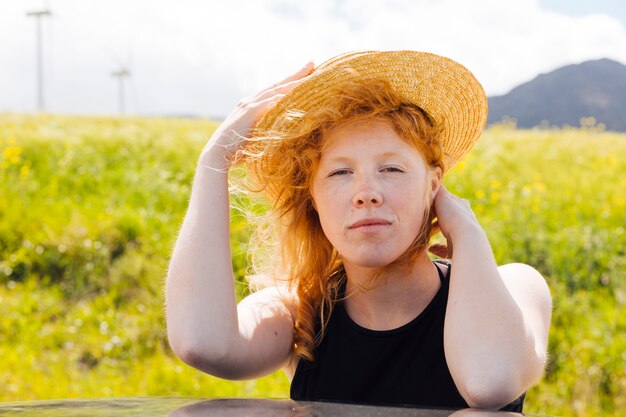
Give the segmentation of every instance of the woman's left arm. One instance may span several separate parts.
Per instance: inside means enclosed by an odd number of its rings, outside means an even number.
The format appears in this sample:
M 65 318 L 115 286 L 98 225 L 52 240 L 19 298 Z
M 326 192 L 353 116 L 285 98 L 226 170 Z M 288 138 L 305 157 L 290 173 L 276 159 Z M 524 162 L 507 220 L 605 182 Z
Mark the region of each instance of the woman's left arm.
M 434 202 L 439 225 L 452 250 L 452 266 L 444 332 L 444 346 L 446 359 L 452 376 L 459 391 L 471 407 L 486 408 L 499 408 L 509 403 L 541 378 L 543 374 L 547 355 L 547 343 L 552 309 L 549 289 L 541 274 L 531 267 L 523 264 L 511 264 L 497 267 L 487 236 L 479 224 L 467 201 L 452 194 L 441 185 Z

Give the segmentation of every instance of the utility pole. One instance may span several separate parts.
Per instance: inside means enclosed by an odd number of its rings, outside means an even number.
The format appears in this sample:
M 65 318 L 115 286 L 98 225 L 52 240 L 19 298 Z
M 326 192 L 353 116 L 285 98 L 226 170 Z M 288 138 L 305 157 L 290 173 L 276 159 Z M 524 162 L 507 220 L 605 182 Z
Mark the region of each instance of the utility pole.
M 125 109 L 124 102 L 125 104 L 124 83 L 124 78 L 131 76 L 130 71 L 126 68 L 123 67 L 119 70 L 111 73 L 112 76 L 118 78 L 118 96 L 119 114 L 123 116 Z
M 37 95 L 38 111 L 41 112 L 44 110 L 44 87 L 43 64 L 42 43 L 42 39 L 41 18 L 50 16 L 51 12 L 48 10 L 41 10 L 39 11 L 27 12 L 26 16 L 35 17 L 37 22 L 36 27 L 37 49 Z

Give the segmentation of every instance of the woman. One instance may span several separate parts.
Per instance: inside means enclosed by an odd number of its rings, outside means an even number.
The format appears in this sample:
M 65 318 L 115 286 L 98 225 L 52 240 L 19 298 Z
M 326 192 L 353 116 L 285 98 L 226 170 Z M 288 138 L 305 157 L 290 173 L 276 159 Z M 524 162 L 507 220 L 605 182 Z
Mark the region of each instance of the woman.
M 487 238 L 467 202 L 444 189 L 442 176 L 470 150 L 485 125 L 487 110 L 485 92 L 469 71 L 452 60 L 432 54 L 411 51 L 369 52 L 340 55 L 314 69 L 310 63 L 287 79 L 240 103 L 219 127 L 200 156 L 187 215 L 173 253 L 166 287 L 168 335 L 173 351 L 188 364 L 213 375 L 230 379 L 256 378 L 283 368 L 292 381 L 291 398 L 299 400 L 322 400 L 380 404 L 494 408 L 521 411 L 524 392 L 541 377 L 545 363 L 551 308 L 550 293 L 540 273 L 522 263 L 497 267 Z M 268 195 L 273 206 L 258 236 L 268 249 L 255 278 L 265 280 L 263 288 L 236 304 L 230 253 L 228 168 L 245 160 L 252 187 Z M 430 237 L 440 229 L 448 246 L 430 246 L 431 251 L 451 257 L 451 264 L 432 262 L 428 255 Z

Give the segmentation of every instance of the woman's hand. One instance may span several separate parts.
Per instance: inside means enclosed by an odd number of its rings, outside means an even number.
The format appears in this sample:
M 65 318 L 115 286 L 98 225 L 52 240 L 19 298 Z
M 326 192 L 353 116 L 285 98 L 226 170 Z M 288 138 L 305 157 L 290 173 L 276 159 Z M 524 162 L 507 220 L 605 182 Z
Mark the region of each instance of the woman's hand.
M 437 220 L 434 227 L 440 230 L 444 236 L 447 242 L 447 249 L 440 245 L 433 245 L 430 251 L 442 257 L 448 258 L 452 258 L 453 245 L 454 237 L 466 231 L 475 231 L 476 227 L 480 228 L 478 221 L 467 200 L 461 198 L 451 193 L 441 184 L 433 203 L 433 209 Z
M 218 169 L 226 169 L 233 164 L 238 151 L 244 147 L 248 136 L 268 109 L 274 105 L 286 94 L 307 78 L 314 68 L 313 62 L 309 62 L 294 74 L 262 91 L 254 97 L 242 99 L 214 133 L 202 152 L 200 159 L 202 164 Z

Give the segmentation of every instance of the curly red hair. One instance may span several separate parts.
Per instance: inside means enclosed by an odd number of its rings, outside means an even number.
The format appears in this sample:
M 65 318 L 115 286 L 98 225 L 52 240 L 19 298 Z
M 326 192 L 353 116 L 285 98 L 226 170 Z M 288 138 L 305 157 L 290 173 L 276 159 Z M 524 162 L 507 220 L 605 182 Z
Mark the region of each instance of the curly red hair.
M 272 205 L 259 226 L 256 240 L 252 242 L 251 252 L 255 253 L 265 247 L 273 248 L 275 252 L 261 251 L 263 259 L 252 257 L 253 275 L 270 277 L 273 283 L 285 280 L 291 290 L 295 290 L 299 301 L 295 321 L 294 346 L 297 356 L 313 361 L 315 347 L 320 342 L 341 286 L 346 278 L 340 256 L 323 233 L 310 191 L 313 179 L 328 130 L 347 122 L 362 122 L 380 119 L 387 121 L 401 138 L 420 151 L 429 166 L 443 168 L 443 153 L 438 126 L 421 108 L 403 101 L 383 79 L 342 83 L 318 109 L 304 113 L 294 110 L 288 113 L 288 122 L 282 131 L 257 132 L 242 155 L 245 161 L 249 182 L 246 186 L 253 191 L 262 192 L 269 198 Z M 406 252 L 394 263 L 403 262 L 408 264 L 428 247 L 432 233 L 432 217 L 428 209 L 420 232 Z

